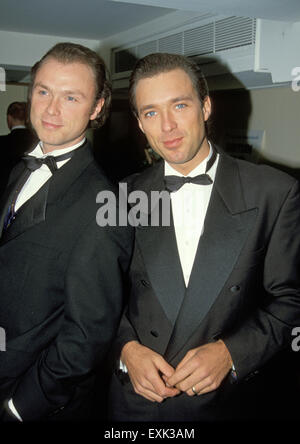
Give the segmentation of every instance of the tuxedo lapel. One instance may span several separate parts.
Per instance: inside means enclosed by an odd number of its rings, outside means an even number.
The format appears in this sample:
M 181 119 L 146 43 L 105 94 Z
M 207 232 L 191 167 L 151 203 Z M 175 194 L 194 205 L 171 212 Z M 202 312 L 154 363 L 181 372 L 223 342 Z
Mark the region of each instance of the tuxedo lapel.
M 12 171 L 9 180 L 8 184 L 5 191 L 1 197 L 0 208 L 1 213 L 0 216 L 0 239 L 2 234 L 2 233 L 6 217 L 9 210 L 9 207 L 13 199 L 14 193 L 17 186 L 20 181 L 20 177 L 24 174 L 24 165 L 21 161 Z
M 248 208 L 243 198 L 242 187 L 239 177 L 238 166 L 234 160 L 226 156 L 220 155 L 220 158 L 215 181 L 204 225 L 204 232 L 200 239 L 188 287 L 184 301 L 181 307 L 167 351 L 167 358 L 172 359 L 177 352 L 186 344 L 188 339 L 199 326 L 219 295 L 235 264 L 256 218 L 257 208 Z
M 37 224 L 44 221 L 46 216 L 47 199 L 49 188 L 50 180 L 44 184 L 36 194 L 23 205 L 16 213 L 15 219 L 11 225 L 3 234 L 1 241 L 1 243 L 4 243 L 15 237 Z
M 148 207 L 148 214 L 143 219 L 148 222 L 148 226 L 138 226 L 136 229 L 136 237 L 147 271 L 151 284 L 167 318 L 174 324 L 176 319 L 184 296 L 185 286 L 178 252 L 176 239 L 172 217 L 172 212 L 170 207 L 170 226 L 151 226 L 152 216 L 157 209 L 156 205 L 152 209 L 150 204 Z M 146 192 L 149 204 L 151 199 L 151 192 L 156 191 L 160 192 L 164 190 L 163 177 L 163 161 L 161 163 L 149 169 L 142 177 L 140 182 L 138 177 L 134 184 L 134 190 L 140 190 Z M 163 212 L 159 211 L 160 218 Z M 170 199 L 168 199 L 168 205 L 170 205 Z
M 78 178 L 87 167 L 90 163 L 94 161 L 94 157 L 92 152 L 92 148 L 88 141 L 76 151 L 72 158 L 55 173 L 51 181 L 48 197 L 48 205 L 58 204 L 62 201 L 64 201 L 70 197 L 73 198 L 75 197 L 67 195 L 67 191 Z
M 45 221 L 46 217 L 47 206 L 52 204 L 57 205 L 63 199 L 68 188 L 93 159 L 90 147 L 87 146 L 78 150 L 70 160 L 58 170 L 55 173 L 23 206 L 17 211 L 15 219 L 9 228 L 6 230 L 1 239 L 1 243 L 5 243 L 19 235 L 35 225 Z
M 168 227 L 149 227 L 137 228 L 136 232 L 137 240 L 139 244 L 150 281 L 157 297 L 168 319 L 174 324 L 180 308 L 185 291 L 185 286 L 183 278 L 181 266 L 179 258 L 173 224 Z

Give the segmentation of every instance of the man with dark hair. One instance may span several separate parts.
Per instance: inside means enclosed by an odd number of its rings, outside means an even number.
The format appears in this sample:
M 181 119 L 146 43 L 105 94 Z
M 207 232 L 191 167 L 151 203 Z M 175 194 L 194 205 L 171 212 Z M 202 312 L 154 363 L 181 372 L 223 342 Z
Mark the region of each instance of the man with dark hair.
M 141 173 L 136 174 L 128 178 L 128 192 L 143 191 L 151 198 L 152 192 L 166 190 L 170 193 L 171 217 L 170 226 L 137 226 L 133 259 L 130 268 L 131 292 L 121 323 L 116 343 L 117 367 L 112 379 L 110 394 L 110 419 L 120 421 L 203 421 L 244 418 L 250 397 L 242 400 L 238 395 L 251 379 L 280 351 L 291 345 L 291 329 L 299 324 L 300 312 L 300 199 L 298 182 L 284 173 L 263 165 L 256 165 L 229 157 L 207 139 L 206 125 L 211 113 L 211 103 L 205 81 L 196 64 L 183 56 L 168 54 L 152 54 L 138 61 L 130 80 L 130 98 L 139 126 L 153 148 L 164 160 Z M 148 216 L 151 222 L 151 212 L 158 209 L 151 205 Z
M 26 116 L 26 102 L 13 102 L 8 106 L 7 113 L 7 123 L 10 130 L 13 126 L 18 125 L 23 125 L 25 124 Z
M 96 222 L 96 196 L 102 190 L 115 191 L 94 160 L 92 149 L 85 136 L 87 126 L 103 126 L 109 111 L 111 93 L 104 63 L 96 53 L 80 45 L 69 43 L 61 43 L 52 48 L 33 68 L 29 98 L 31 123 L 41 142 L 13 170 L 0 207 L 0 263 L 0 325 L 6 333 L 6 351 L 0 352 L 0 397 L 3 420 L 51 420 L 84 419 L 89 417 L 93 403 L 95 368 L 103 365 L 118 324 L 122 308 L 124 278 L 131 255 L 132 233 L 128 227 L 99 227 Z
M 37 144 L 37 138 L 26 126 L 26 102 L 12 102 L 7 109 L 7 125 L 11 133 L 0 137 L 1 168 L 0 176 L 0 195 L 1 195 L 6 185 L 10 173 L 12 169 L 20 159 L 23 154 L 31 150 Z

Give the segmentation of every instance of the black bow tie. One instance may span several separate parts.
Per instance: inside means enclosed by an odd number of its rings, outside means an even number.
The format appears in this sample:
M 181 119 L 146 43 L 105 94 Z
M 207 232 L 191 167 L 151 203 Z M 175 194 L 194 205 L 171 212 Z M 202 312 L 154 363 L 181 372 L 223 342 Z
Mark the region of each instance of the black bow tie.
M 18 179 L 17 184 L 13 192 L 8 206 L 7 211 L 3 225 L 3 229 L 6 230 L 10 225 L 15 218 L 15 206 L 17 198 L 24 185 L 32 172 L 40 168 L 42 164 L 46 164 L 49 168 L 52 174 L 59 169 L 56 162 L 68 159 L 72 157 L 78 149 L 84 146 L 84 143 L 81 146 L 67 153 L 63 154 L 59 156 L 47 156 L 43 158 L 38 158 L 30 155 L 26 155 L 22 156 L 22 160 L 25 162 L 26 168 Z
M 164 180 L 166 189 L 170 192 L 174 192 L 178 190 L 186 183 L 190 183 L 202 185 L 208 185 L 212 183 L 213 182 L 212 180 L 208 174 L 203 174 L 193 177 L 188 177 L 190 176 L 185 177 L 177 176 L 165 176 Z
M 76 150 L 77 149 L 74 150 L 69 152 L 61 155 L 59 156 L 49 156 L 42 158 L 38 158 L 30 155 L 26 155 L 22 157 L 22 159 L 25 163 L 27 168 L 31 171 L 34 171 L 40 168 L 42 164 L 46 164 L 49 168 L 52 174 L 58 169 L 57 166 L 57 162 L 60 161 L 68 159 L 72 157 Z
M 165 176 L 164 181 L 166 190 L 170 192 L 174 192 L 179 190 L 185 183 L 191 183 L 201 185 L 209 185 L 213 183 L 212 179 L 210 177 L 207 173 L 211 168 L 215 161 L 217 156 L 216 150 L 213 150 L 212 156 L 207 163 L 206 170 L 205 174 L 198 175 L 194 177 L 169 175 Z

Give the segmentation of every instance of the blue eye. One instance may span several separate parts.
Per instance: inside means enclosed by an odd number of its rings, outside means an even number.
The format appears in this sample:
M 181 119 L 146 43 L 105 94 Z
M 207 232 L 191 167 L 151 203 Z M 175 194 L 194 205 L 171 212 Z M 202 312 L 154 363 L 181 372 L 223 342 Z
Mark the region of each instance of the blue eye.
M 178 109 L 182 109 L 186 107 L 186 105 L 181 103 L 179 104 L 177 104 L 176 107 Z
M 156 115 L 156 112 L 154 111 L 150 111 L 146 113 L 145 116 L 146 117 L 152 117 Z
M 39 90 L 38 94 L 43 96 L 47 95 L 47 91 L 45 90 Z
M 77 100 L 75 98 L 71 96 L 67 96 L 67 100 L 71 102 L 73 102 Z

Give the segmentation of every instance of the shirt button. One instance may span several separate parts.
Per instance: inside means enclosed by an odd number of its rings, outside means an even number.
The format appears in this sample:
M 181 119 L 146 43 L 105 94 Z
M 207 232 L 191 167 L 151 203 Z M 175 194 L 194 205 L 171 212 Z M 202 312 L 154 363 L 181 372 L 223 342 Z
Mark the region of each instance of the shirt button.
M 240 287 L 239 285 L 235 285 L 231 287 L 230 290 L 231 292 L 236 293 L 240 291 Z

